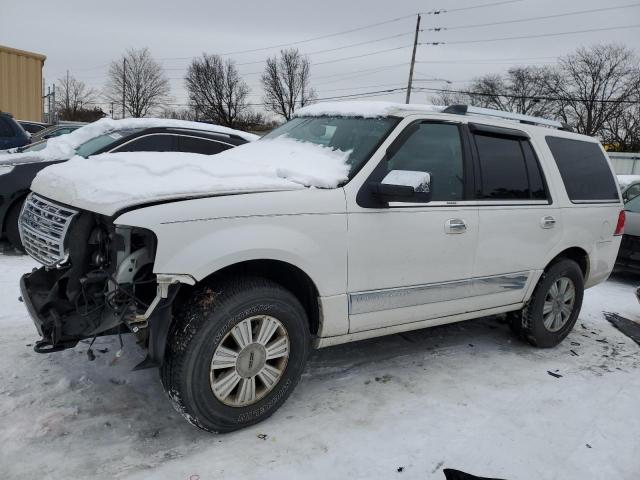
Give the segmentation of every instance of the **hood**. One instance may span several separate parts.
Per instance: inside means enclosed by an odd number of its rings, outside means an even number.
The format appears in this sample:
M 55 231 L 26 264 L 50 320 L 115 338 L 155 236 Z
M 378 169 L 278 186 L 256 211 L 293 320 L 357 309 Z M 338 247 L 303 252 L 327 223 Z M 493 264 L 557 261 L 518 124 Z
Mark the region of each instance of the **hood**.
M 40 171 L 32 183 L 32 191 L 55 201 L 82 209 L 110 216 L 123 209 L 150 203 L 196 197 L 310 188 L 334 188 L 347 179 L 349 168 L 347 161 L 349 153 L 291 139 L 280 137 L 246 144 L 212 156 L 188 153 L 162 152 L 132 152 L 97 155 L 89 158 L 75 157 L 68 161 L 50 166 Z

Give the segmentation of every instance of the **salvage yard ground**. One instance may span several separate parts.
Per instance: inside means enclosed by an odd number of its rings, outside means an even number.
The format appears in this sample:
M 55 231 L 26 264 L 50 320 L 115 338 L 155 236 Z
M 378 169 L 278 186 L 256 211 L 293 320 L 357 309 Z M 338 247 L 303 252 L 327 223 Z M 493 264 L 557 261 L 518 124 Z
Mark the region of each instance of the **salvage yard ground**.
M 88 362 L 86 343 L 64 352 L 45 356 L 32 352 L 36 331 L 18 299 L 18 277 L 36 265 L 26 256 L 0 256 L 0 365 L 0 479 L 48 478 L 52 479 L 121 478 L 187 479 L 392 478 L 444 479 L 443 468 L 454 468 L 478 475 L 516 480 L 538 479 L 640 479 L 640 346 L 607 323 L 602 312 L 615 312 L 634 321 L 640 319 L 640 308 L 633 294 L 637 279 L 617 276 L 586 292 L 583 309 L 574 331 L 557 349 L 536 350 L 512 338 L 507 326 L 492 318 L 433 328 L 321 350 L 314 353 L 301 382 L 287 403 L 266 422 L 233 434 L 211 435 L 191 427 L 174 411 L 163 393 L 156 370 L 130 371 L 143 355 L 128 338 L 121 358 L 113 363 L 119 344 L 112 336 L 95 341 L 96 360 Z

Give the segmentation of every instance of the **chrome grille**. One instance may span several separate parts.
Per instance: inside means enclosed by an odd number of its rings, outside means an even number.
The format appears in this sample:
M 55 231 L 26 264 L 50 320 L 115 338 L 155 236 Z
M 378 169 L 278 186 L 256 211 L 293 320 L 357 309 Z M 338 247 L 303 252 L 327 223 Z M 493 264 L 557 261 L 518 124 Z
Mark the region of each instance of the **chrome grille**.
M 64 244 L 67 231 L 77 211 L 54 203 L 33 193 L 26 198 L 19 220 L 19 230 L 23 246 L 28 254 L 47 267 L 57 266 L 64 262 L 67 257 Z

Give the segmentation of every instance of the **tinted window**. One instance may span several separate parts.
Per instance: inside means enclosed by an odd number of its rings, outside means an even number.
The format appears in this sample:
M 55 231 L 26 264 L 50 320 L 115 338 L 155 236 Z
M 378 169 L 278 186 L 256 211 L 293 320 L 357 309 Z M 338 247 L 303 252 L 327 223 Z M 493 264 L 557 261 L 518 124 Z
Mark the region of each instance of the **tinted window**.
M 521 140 L 520 144 L 523 150 L 524 155 L 527 168 L 527 172 L 529 183 L 529 189 L 531 198 L 537 200 L 544 200 L 548 199 L 542 174 L 538 160 L 532 147 L 529 141 Z
M 2 117 L 0 117 L 0 137 L 14 137 L 15 135 L 14 130 L 10 122 L 6 119 Z
M 431 174 L 431 181 L 432 201 L 454 201 L 463 199 L 464 174 L 462 153 L 459 129 L 455 124 L 422 123 L 408 128 L 417 128 L 396 151 L 387 163 L 388 171 L 399 170 L 427 172 Z
M 182 152 L 186 152 L 210 155 L 216 154 L 228 149 L 232 147 L 231 146 L 217 141 L 194 137 L 186 136 L 178 136 L 178 150 Z
M 557 164 L 569 198 L 574 202 L 585 201 L 619 201 L 616 183 L 606 158 L 600 147 L 597 143 L 547 136 L 546 141 Z
M 623 194 L 623 199 L 626 203 L 627 202 L 631 200 L 640 194 L 640 184 L 636 183 L 637 184 L 633 184 L 626 189 Z
M 40 131 L 46 128 L 42 125 L 35 124 L 29 123 L 21 123 L 23 129 L 30 133 L 35 133 Z
M 636 197 L 630 200 L 629 202 L 625 204 L 624 209 L 631 212 L 636 213 L 640 213 L 640 196 L 636 196 Z
M 173 135 L 159 134 L 154 134 L 141 137 L 130 142 L 116 149 L 117 152 L 129 152 L 140 151 L 153 152 L 172 151 L 174 150 L 173 145 L 174 137 Z
M 531 199 L 526 161 L 519 139 L 482 135 L 474 135 L 475 143 L 477 148 L 479 164 L 479 184 L 477 194 L 478 199 L 488 199 L 492 200 L 507 199 Z

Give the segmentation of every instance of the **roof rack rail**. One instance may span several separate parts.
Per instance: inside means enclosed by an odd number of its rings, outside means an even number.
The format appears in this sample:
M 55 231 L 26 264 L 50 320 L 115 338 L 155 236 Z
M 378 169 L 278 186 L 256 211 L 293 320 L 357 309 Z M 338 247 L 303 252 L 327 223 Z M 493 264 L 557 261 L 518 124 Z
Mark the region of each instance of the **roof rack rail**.
M 516 121 L 524 124 L 539 125 L 556 128 L 560 130 L 573 131 L 571 127 L 559 121 L 504 111 L 486 108 L 477 107 L 460 104 L 457 104 L 446 107 L 441 113 L 445 113 L 463 115 L 470 114 L 488 116 Z

